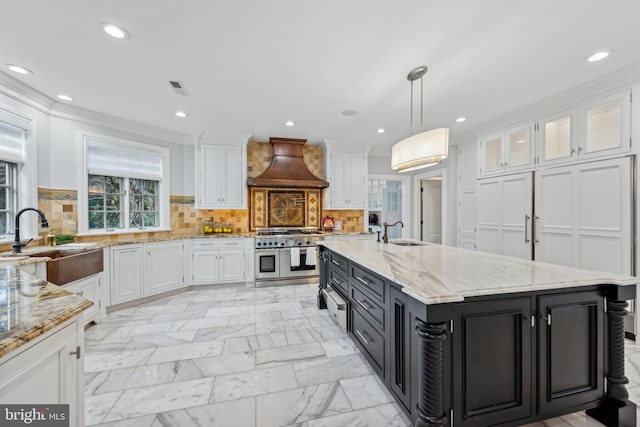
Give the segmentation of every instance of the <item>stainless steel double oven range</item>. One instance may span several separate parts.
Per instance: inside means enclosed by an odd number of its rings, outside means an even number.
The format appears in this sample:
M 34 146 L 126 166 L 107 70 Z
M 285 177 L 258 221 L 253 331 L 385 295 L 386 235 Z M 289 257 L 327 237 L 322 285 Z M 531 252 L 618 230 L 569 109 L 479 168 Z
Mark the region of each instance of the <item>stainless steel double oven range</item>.
M 319 271 L 316 246 L 315 242 L 322 239 L 322 233 L 315 228 L 260 228 L 256 230 L 255 245 L 255 277 L 256 287 L 291 284 L 316 283 L 319 279 Z

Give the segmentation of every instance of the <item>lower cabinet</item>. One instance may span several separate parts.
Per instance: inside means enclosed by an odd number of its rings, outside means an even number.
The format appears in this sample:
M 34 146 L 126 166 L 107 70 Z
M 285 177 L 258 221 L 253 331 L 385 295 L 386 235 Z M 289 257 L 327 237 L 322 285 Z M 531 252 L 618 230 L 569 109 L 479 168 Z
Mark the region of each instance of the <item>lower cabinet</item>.
M 166 242 L 145 243 L 144 281 L 143 294 L 145 297 L 172 290 L 182 287 L 184 283 L 184 262 L 183 258 L 184 250 L 184 243 L 181 241 L 170 241 Z
M 111 250 L 111 304 L 114 305 L 137 299 L 142 298 L 143 294 L 143 244 L 113 246 Z
M 93 302 L 92 306 L 84 311 L 84 318 L 85 324 L 98 319 L 102 311 L 101 297 L 101 274 L 97 274 L 92 276 L 84 278 L 63 286 L 63 288 Z
M 411 358 L 410 343 L 411 335 L 409 306 L 407 302 L 409 297 L 394 286 L 389 286 L 389 290 L 390 296 L 389 300 L 390 306 L 389 314 L 390 324 L 390 334 L 389 339 L 390 353 L 389 386 L 392 392 L 395 396 L 402 404 L 407 411 L 411 408 L 411 379 L 412 377 L 410 356 Z
M 32 343 L 24 344 L 24 348 L 11 353 L 8 357 L 0 359 L 0 403 L 5 404 L 69 404 L 69 426 L 74 427 L 84 426 L 84 373 L 83 344 L 84 340 L 82 314 Z
M 192 280 L 193 284 L 211 284 L 240 282 L 245 281 L 247 277 L 246 273 L 245 250 L 243 239 L 222 238 L 220 239 L 212 239 L 194 240 L 192 243 Z

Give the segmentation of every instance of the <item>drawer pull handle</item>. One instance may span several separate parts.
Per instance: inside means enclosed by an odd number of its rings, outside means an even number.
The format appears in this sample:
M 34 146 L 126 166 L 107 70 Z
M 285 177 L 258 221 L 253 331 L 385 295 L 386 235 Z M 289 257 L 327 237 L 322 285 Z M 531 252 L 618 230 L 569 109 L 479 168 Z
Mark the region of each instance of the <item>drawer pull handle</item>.
M 339 285 L 342 285 L 342 283 L 334 277 L 332 277 L 331 280 L 335 283 Z
M 332 258 L 331 262 L 336 265 L 340 267 L 341 265 L 342 264 L 338 262 L 333 259 Z
M 82 297 L 84 293 L 84 291 L 79 291 L 81 292 L 77 292 L 77 295 Z
M 361 276 L 356 276 L 356 279 L 362 283 L 366 285 L 370 285 L 370 282 L 369 281 L 365 279 L 360 277 Z
M 364 331 L 356 330 L 356 332 L 363 341 L 368 345 L 368 344 L 373 341 L 370 338 L 369 336 L 369 339 Z
M 77 346 L 75 351 L 70 352 L 69 354 L 71 355 L 75 355 L 77 360 L 81 358 L 81 347 L 79 346 Z
M 361 301 L 356 298 L 356 302 L 364 309 L 368 312 L 371 307 L 366 301 Z

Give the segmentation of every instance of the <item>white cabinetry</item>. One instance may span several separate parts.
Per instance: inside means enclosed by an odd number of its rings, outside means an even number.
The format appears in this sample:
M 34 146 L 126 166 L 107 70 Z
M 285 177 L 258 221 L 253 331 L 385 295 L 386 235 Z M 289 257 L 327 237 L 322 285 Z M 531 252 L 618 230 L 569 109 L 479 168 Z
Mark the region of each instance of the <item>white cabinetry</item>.
M 195 149 L 196 181 L 196 208 L 201 209 L 224 208 L 246 208 L 246 142 L 235 144 L 223 144 L 205 143 L 197 144 Z
M 531 259 L 532 255 L 531 235 L 532 231 L 532 197 L 533 193 L 532 180 L 532 172 L 477 180 L 477 246 L 478 250 L 527 259 Z
M 630 148 L 631 106 L 631 90 L 611 95 L 580 106 L 579 111 L 579 132 L 578 159 L 585 159 L 628 152 Z
M 173 241 L 150 243 L 145 244 L 144 282 L 143 293 L 145 297 L 175 289 L 182 287 L 184 283 L 184 262 L 183 258 L 184 250 L 184 243 L 181 241 Z
M 478 156 L 479 172 L 479 176 L 491 176 L 516 171 L 525 170 L 533 168 L 534 162 L 534 153 L 535 123 L 527 123 L 480 139 L 478 145 L 479 151 Z
M 20 265 L 16 266 L 15 268 L 42 279 L 47 280 L 47 273 L 46 262 L 35 262 L 37 263 L 32 263 Z
M 475 144 L 469 144 L 458 149 L 458 229 L 458 246 L 470 249 L 475 249 L 476 241 L 476 194 L 477 148 Z
M 142 298 L 143 294 L 143 244 L 132 244 L 126 245 L 115 246 L 111 248 L 111 304 L 114 305 L 137 299 Z
M 354 209 L 358 210 L 365 209 L 367 197 L 367 154 L 336 151 L 328 149 L 326 156 L 326 162 L 327 179 L 330 184 L 329 188 L 325 191 L 325 209 Z
M 97 274 L 81 279 L 63 286 L 63 288 L 93 302 L 93 305 L 84 311 L 84 317 L 85 323 L 89 323 L 92 321 L 97 320 L 101 312 L 101 274 Z
M 536 208 L 535 221 L 535 259 L 580 268 L 624 274 L 631 274 L 631 237 L 632 233 L 631 208 L 631 159 L 627 157 L 562 167 L 536 172 L 535 187 L 535 204 Z
M 30 343 L 24 345 L 0 360 L 0 401 L 4 404 L 69 404 L 69 425 L 73 427 L 84 426 L 84 386 L 83 329 L 82 314 Z
M 246 280 L 246 273 L 245 250 L 243 239 L 225 238 L 218 239 L 205 239 L 192 241 L 192 280 L 193 284 L 211 284 L 241 282 Z

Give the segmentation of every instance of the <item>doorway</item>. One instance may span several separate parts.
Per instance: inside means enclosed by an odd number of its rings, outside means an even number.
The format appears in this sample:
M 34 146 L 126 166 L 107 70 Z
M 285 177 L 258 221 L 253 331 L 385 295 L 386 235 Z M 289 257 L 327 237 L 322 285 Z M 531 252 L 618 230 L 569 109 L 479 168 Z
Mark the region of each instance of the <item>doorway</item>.
M 421 213 L 420 220 L 421 224 L 420 235 L 420 240 L 432 243 L 442 244 L 442 177 L 439 176 L 421 180 Z
M 417 175 L 413 176 L 414 200 L 415 235 L 419 240 L 427 242 L 448 245 L 448 232 L 447 209 L 448 205 L 447 190 L 448 185 L 447 174 L 447 169 L 440 168 Z

